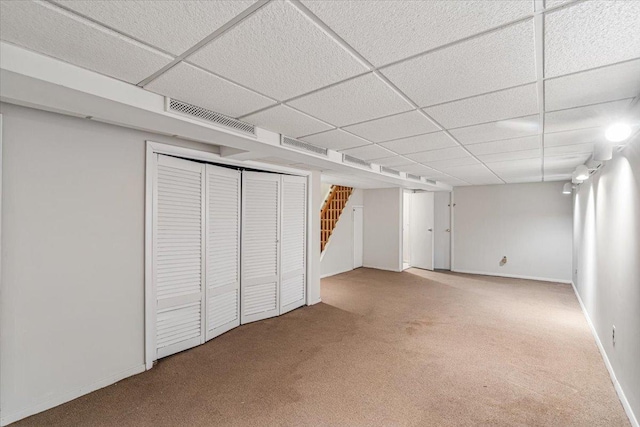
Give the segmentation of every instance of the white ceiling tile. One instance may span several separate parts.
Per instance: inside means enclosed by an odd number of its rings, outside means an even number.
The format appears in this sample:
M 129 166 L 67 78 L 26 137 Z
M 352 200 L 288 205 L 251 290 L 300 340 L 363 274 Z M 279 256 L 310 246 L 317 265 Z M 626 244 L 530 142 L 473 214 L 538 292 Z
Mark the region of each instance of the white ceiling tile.
M 586 1 L 545 14 L 545 77 L 552 77 L 640 57 L 640 26 L 637 21 L 640 14 L 640 1 Z
M 353 1 L 304 1 L 305 5 L 367 59 L 378 66 L 385 64 L 453 42 L 512 21 L 533 12 L 532 2 L 494 1 L 379 1 L 372 2 Z
M 132 37 L 176 55 L 180 55 L 216 30 L 251 5 L 254 1 L 193 1 L 189 2 L 167 1 L 119 1 L 53 0 L 71 9 Z
M 640 59 L 619 64 L 552 79 L 545 81 L 545 99 L 546 111 L 551 111 L 635 97 L 640 91 Z
M 469 186 L 470 184 L 464 181 L 451 177 L 447 177 L 442 179 L 438 181 L 440 181 L 446 184 L 448 184 L 454 187 L 463 186 Z
M 427 177 L 441 175 L 437 171 L 425 165 L 419 164 L 414 164 L 398 167 L 397 169 L 403 172 L 409 173 L 416 174 Z
M 545 0 L 545 8 L 551 8 L 572 2 L 577 0 Z
M 477 125 L 451 129 L 450 132 L 458 141 L 464 145 L 481 143 L 485 142 L 509 139 L 539 134 L 540 130 L 540 122 L 539 115 L 532 115 L 524 117 L 509 119 Z
M 433 133 L 427 134 L 381 143 L 380 145 L 400 154 L 407 154 L 430 150 L 434 150 L 449 147 L 453 147 L 457 145 L 453 139 L 448 136 L 445 132 L 437 132 Z
M 469 181 L 472 179 L 483 179 L 489 177 L 496 177 L 485 165 L 477 163 L 479 164 L 461 166 L 446 168 L 440 170 L 445 173 L 453 176 L 457 178 L 465 181 Z
M 380 165 L 388 167 L 393 167 L 406 166 L 415 164 L 416 163 L 402 156 L 394 156 L 385 158 L 378 159 L 374 162 Z
M 581 129 L 593 127 L 606 126 L 624 116 L 630 104 L 631 100 L 626 100 L 617 101 L 570 109 L 551 112 L 545 114 L 545 133 L 558 132 L 568 130 Z
M 441 160 L 430 162 L 424 163 L 428 166 L 438 170 L 452 167 L 461 166 L 472 165 L 480 162 L 472 156 L 465 157 L 445 160 Z
M 370 142 L 348 133 L 338 129 L 329 131 L 308 136 L 301 138 L 302 140 L 313 144 L 319 146 L 335 150 L 339 150 L 371 144 Z
M 146 86 L 145 89 L 186 102 L 216 111 L 232 117 L 237 117 L 255 110 L 265 107 L 275 102 L 267 98 L 229 82 L 214 75 L 185 63 L 179 63 L 173 67 Z
M 481 177 L 472 177 L 466 178 L 466 181 L 473 185 L 484 185 L 503 184 L 504 182 L 498 177 L 492 174 Z
M 248 18 L 188 58 L 187 60 L 255 90 L 280 100 L 285 100 L 368 71 L 368 69 L 289 2 L 276 1 L 264 6 Z
M 403 99 L 378 77 L 372 73 L 365 75 L 297 99 L 288 103 L 314 116 L 340 127 L 347 125 L 411 110 L 412 106 Z
M 418 111 L 410 111 L 410 112 L 398 114 L 354 125 L 345 127 L 345 129 L 374 142 L 380 142 L 438 131 L 439 128 Z
M 589 128 L 585 129 L 582 129 L 545 134 L 544 139 L 545 148 L 558 146 L 597 142 L 604 139 L 604 130 L 601 128 Z
M 570 154 L 581 154 L 592 153 L 594 148 L 595 143 L 584 143 L 580 144 L 566 145 L 559 146 L 547 147 L 544 152 L 546 156 L 558 156 Z
M 533 18 L 512 26 L 406 61 L 382 70 L 382 72 L 408 96 L 421 107 L 437 104 L 532 82 L 536 80 Z
M 521 159 L 489 163 L 487 165 L 491 170 L 502 177 L 507 176 L 513 177 L 516 176 L 524 176 L 536 174 L 541 174 L 542 159 L 538 156 L 537 158 Z
M 1 1 L 0 6 L 0 39 L 36 51 L 87 69 L 131 83 L 137 83 L 169 63 L 173 58 L 158 51 L 96 24 L 49 3 L 43 2 L 11 1 Z
M 421 152 L 417 153 L 408 154 L 405 156 L 418 162 L 432 162 L 441 160 L 445 160 L 468 157 L 470 155 L 464 149 L 458 146 L 453 147 L 435 150 Z
M 245 117 L 244 116 L 243 120 L 272 131 L 296 138 L 300 136 L 331 129 L 331 127 L 315 119 L 297 111 L 285 105 L 279 105 Z
M 552 174 L 557 173 L 567 173 L 567 171 L 572 172 L 575 167 L 585 163 L 590 158 L 591 154 L 589 153 L 582 154 L 577 154 L 549 157 L 545 157 L 544 162 L 544 167 L 545 175 L 548 173 Z
M 386 158 L 393 154 L 393 153 L 386 149 L 375 144 L 374 144 L 364 146 L 342 150 L 340 151 L 344 153 L 358 158 L 367 161 L 372 161 L 377 159 Z
M 507 184 L 524 183 L 538 182 L 542 181 L 542 173 L 535 173 L 533 174 L 513 176 L 505 175 L 507 176 L 499 175 Z
M 471 153 L 478 156 L 517 151 L 539 149 L 540 147 L 540 137 L 537 135 L 489 142 L 467 145 L 465 146 Z
M 541 148 L 536 148 L 536 149 L 517 151 L 498 153 L 482 155 L 478 157 L 481 161 L 488 164 L 494 162 L 500 162 L 505 161 L 527 159 L 536 158 L 540 158 L 541 154 Z
M 523 86 L 443 104 L 425 109 L 427 113 L 446 128 L 453 128 L 482 123 L 503 120 L 509 118 L 535 114 L 538 110 L 536 84 L 531 84 Z

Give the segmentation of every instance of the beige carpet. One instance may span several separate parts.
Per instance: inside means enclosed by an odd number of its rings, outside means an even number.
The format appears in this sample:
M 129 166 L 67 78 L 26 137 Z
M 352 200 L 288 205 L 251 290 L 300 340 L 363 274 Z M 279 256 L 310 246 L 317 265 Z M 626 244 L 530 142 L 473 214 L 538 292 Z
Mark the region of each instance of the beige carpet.
M 15 424 L 22 426 L 202 426 L 225 425 L 266 426 L 461 426 L 480 425 L 503 426 L 629 426 L 600 355 L 570 286 L 532 281 L 411 270 L 401 273 L 361 269 L 322 280 L 322 304 L 296 310 L 284 316 L 243 326 L 201 346 L 162 360 L 151 370 Z

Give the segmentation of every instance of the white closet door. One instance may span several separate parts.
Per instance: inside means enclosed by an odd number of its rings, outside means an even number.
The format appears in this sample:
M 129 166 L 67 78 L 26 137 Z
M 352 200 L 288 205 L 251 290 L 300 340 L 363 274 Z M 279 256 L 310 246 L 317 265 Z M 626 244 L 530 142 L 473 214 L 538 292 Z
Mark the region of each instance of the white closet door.
M 433 252 L 434 238 L 433 234 L 434 220 L 434 192 L 418 192 L 412 194 L 411 205 L 410 227 L 411 231 L 410 250 L 410 254 L 411 266 L 424 269 L 433 270 L 434 262 Z
M 307 192 L 306 177 L 282 175 L 282 185 L 281 246 L 281 276 L 280 299 L 280 315 L 306 304 L 306 240 Z
M 204 250 L 204 164 L 158 155 L 154 191 L 154 266 L 154 294 L 156 298 L 156 346 L 158 358 L 172 354 L 200 344 L 204 342 L 204 289 L 203 285 L 204 267 L 202 262 Z
M 206 340 L 211 339 L 239 325 L 240 321 L 240 228 L 241 172 L 237 170 L 207 165 L 206 170 L 207 244 L 206 267 Z
M 254 172 L 243 172 L 242 201 L 242 209 L 243 217 L 242 221 L 241 296 L 241 320 L 242 324 L 279 315 L 279 288 L 280 276 L 279 249 L 280 175 L 274 174 Z

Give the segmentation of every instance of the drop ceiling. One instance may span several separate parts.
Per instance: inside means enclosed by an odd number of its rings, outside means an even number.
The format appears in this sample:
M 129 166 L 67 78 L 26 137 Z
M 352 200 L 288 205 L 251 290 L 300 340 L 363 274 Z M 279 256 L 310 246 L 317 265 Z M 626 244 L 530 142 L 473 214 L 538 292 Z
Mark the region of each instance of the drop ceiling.
M 595 143 L 603 139 L 603 128 L 637 105 L 640 92 L 640 2 L 634 1 L 411 1 L 226 1 L 206 2 L 126 1 L 1 1 L 0 38 L 5 41 L 140 86 L 150 91 L 204 107 L 298 139 L 402 171 L 417 174 L 455 186 L 544 181 L 568 179 L 574 167 L 587 161 Z

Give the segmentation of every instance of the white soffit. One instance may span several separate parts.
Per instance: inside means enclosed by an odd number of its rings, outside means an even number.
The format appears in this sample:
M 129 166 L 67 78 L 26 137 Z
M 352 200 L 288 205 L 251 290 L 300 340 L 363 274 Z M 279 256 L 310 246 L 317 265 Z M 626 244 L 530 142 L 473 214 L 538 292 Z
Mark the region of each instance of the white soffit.
M 640 1 L 585 1 L 545 14 L 545 77 L 552 77 L 640 57 Z
M 570 109 L 551 112 L 545 114 L 545 133 L 550 132 L 558 132 L 568 130 L 589 128 L 592 127 L 606 126 L 625 116 L 631 101 L 631 99 L 611 102 Z
M 181 62 L 173 67 L 146 86 L 145 89 L 218 112 L 232 117 L 236 117 L 272 105 L 274 101 L 191 65 Z
M 50 3 L 25 1 L 0 1 L 0 39 L 90 70 L 131 83 L 137 83 L 149 75 L 157 71 L 172 61 L 172 57 L 78 16 Z
M 402 156 L 396 155 L 398 156 L 394 156 L 380 159 L 376 159 L 375 163 L 376 163 L 382 166 L 389 167 L 393 167 L 408 166 L 416 163 Z
M 541 133 L 540 126 L 540 119 L 539 115 L 532 115 L 523 117 L 507 119 L 483 124 L 451 129 L 450 132 L 462 145 L 475 144 L 492 141 L 509 139 L 533 135 Z
M 374 144 L 364 146 L 342 150 L 340 150 L 344 153 L 358 158 L 367 161 L 372 161 L 376 159 L 379 159 L 388 157 L 394 153 L 379 146 Z
M 440 129 L 434 124 L 423 114 L 416 110 L 408 112 L 394 115 L 346 127 L 345 129 L 355 134 L 374 142 L 380 142 L 438 131 Z
M 314 23 L 288 2 L 276 1 L 264 6 L 242 22 L 191 56 L 187 60 L 255 90 L 282 101 L 368 71 L 366 67 L 339 45 Z
M 398 64 L 382 70 L 384 74 L 406 94 L 420 106 L 424 107 L 532 82 L 536 80 L 533 18 L 525 21 L 485 35 L 462 42 Z
M 380 145 L 393 151 L 400 154 L 405 154 L 414 153 L 431 150 L 435 150 L 448 147 L 453 147 L 457 145 L 455 141 L 444 132 L 443 131 L 410 137 L 382 143 Z
M 535 114 L 538 110 L 536 84 L 527 85 L 500 91 L 439 105 L 424 109 L 427 113 L 441 124 L 447 128 L 452 128 L 502 120 L 512 117 L 518 117 Z
M 297 108 L 334 125 L 340 127 L 406 111 L 414 108 L 373 73 L 369 74 L 355 78 L 294 100 L 287 103 Z
M 464 146 L 473 154 L 479 156 L 500 153 L 507 153 L 515 151 L 530 150 L 535 149 L 540 147 L 540 139 L 538 135 L 502 140 L 488 142 L 468 145 Z
M 304 0 L 304 4 L 374 65 L 381 66 L 473 35 L 502 25 L 532 13 L 533 2 L 493 1 L 373 1 L 310 1 Z
M 452 159 L 468 157 L 470 155 L 462 148 L 458 146 L 453 147 L 417 153 L 409 154 L 405 155 L 410 159 L 419 162 L 431 162 L 435 161 Z
M 183 53 L 219 28 L 251 5 L 253 1 L 147 1 L 98 1 L 76 0 L 53 0 L 58 3 L 83 15 L 89 17 L 110 27 L 177 56 Z
M 370 144 L 370 142 L 359 137 L 338 129 L 334 129 L 329 131 L 307 136 L 301 138 L 301 140 L 308 142 L 317 146 L 335 150 L 341 150 L 365 145 Z
M 640 93 L 640 58 L 631 61 L 552 79 L 545 81 L 545 97 L 546 111 L 551 111 L 635 97 Z
M 243 116 L 242 120 L 263 128 L 292 137 L 297 138 L 302 135 L 306 135 L 331 129 L 330 126 L 314 118 L 308 116 L 285 105 L 279 105 L 244 117 Z
M 403 172 L 415 174 L 429 178 L 441 175 L 439 172 L 425 165 L 414 163 L 416 164 L 407 165 L 396 168 Z

